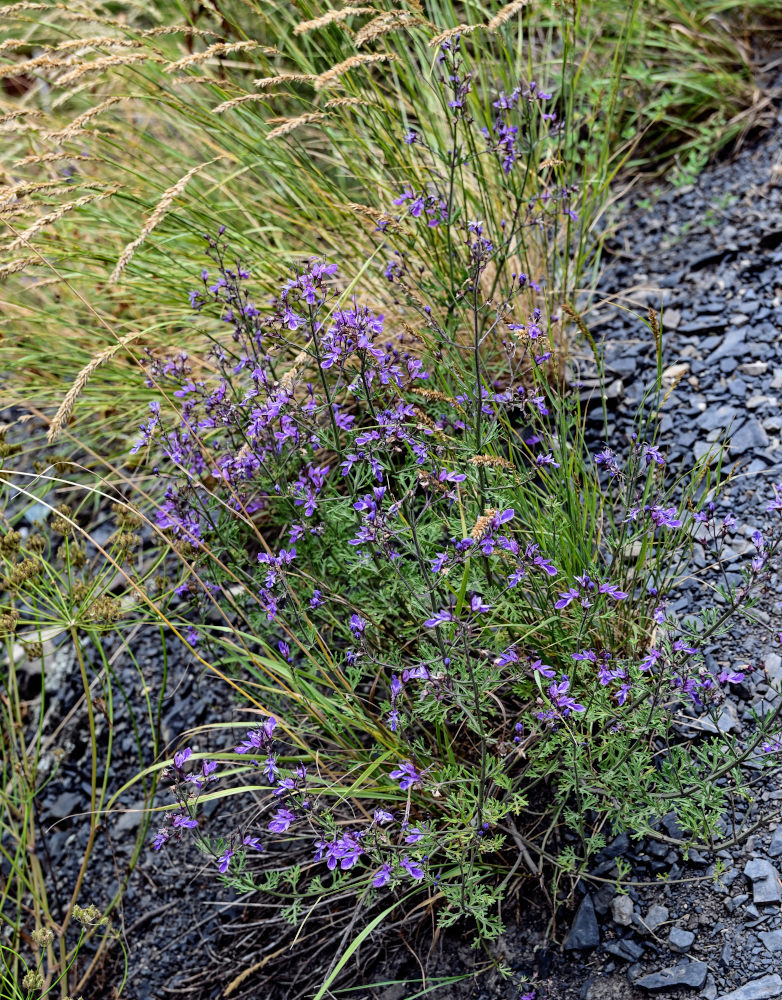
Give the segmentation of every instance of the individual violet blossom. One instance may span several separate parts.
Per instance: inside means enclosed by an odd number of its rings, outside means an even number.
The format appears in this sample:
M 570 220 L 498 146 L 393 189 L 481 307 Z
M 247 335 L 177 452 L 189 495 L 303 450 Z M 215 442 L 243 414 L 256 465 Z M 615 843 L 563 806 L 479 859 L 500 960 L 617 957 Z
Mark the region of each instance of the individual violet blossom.
M 401 790 L 406 791 L 414 785 L 422 780 L 422 775 L 417 771 L 412 763 L 408 761 L 404 761 L 393 771 L 389 775 L 392 779 L 399 780 Z
M 405 856 L 400 863 L 401 867 L 405 869 L 414 880 L 422 880 L 425 876 L 424 871 L 417 862 L 410 860 L 408 856 Z
M 376 888 L 380 888 L 386 885 L 390 881 L 392 870 L 390 864 L 384 863 L 375 873 L 372 880 L 372 885 Z
M 276 833 L 283 833 L 287 831 L 293 821 L 297 818 L 295 812 L 284 807 L 277 810 L 273 819 L 269 822 L 268 827 L 269 830 Z

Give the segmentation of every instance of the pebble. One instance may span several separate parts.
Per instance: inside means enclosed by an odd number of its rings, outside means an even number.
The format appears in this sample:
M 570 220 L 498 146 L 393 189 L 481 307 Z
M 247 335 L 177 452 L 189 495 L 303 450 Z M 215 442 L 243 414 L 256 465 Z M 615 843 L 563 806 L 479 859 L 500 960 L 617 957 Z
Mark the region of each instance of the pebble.
M 694 942 L 696 936 L 693 932 L 674 925 L 669 932 L 668 943 L 672 950 L 681 953 L 687 953 Z
M 655 931 L 669 919 L 669 911 L 667 907 L 657 904 L 650 907 L 646 915 L 641 921 L 642 927 L 651 932 Z
M 782 855 L 782 825 L 778 825 L 775 829 L 767 852 L 770 857 L 775 858 Z
M 579 907 L 567 938 L 562 946 L 566 951 L 591 949 L 597 947 L 600 942 L 599 928 L 595 911 L 591 896 L 587 894 Z
M 632 923 L 633 907 L 633 901 L 628 895 L 621 895 L 614 898 L 611 905 L 612 917 L 614 922 L 621 926 L 628 926 Z
M 635 980 L 635 985 L 649 991 L 655 991 L 667 989 L 676 986 L 688 986 L 699 988 L 703 986 L 708 970 L 706 962 L 685 960 L 674 966 L 665 968 Z
M 767 950 L 773 954 L 782 951 L 782 931 L 778 930 L 773 931 L 759 932 L 758 935 Z
M 745 423 L 732 435 L 730 443 L 731 450 L 735 453 L 742 454 L 750 450 L 763 449 L 767 448 L 770 443 L 768 435 L 763 427 L 756 418 L 752 417 Z
M 782 994 L 782 978 L 776 974 L 771 974 L 747 983 L 743 986 L 719 997 L 718 1000 L 770 1000 Z
M 779 902 L 782 898 L 779 874 L 770 862 L 763 859 L 755 858 L 746 863 L 743 874 L 753 882 L 753 898 L 755 903 L 766 903 Z

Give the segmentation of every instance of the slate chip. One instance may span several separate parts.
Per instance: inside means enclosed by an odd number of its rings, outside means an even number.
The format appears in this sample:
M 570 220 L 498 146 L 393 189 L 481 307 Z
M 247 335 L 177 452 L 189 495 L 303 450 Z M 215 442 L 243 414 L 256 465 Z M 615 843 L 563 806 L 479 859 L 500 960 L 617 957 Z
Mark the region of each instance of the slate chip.
M 593 949 L 600 944 L 600 933 L 596 915 L 591 895 L 587 894 L 579 907 L 567 938 L 564 943 L 563 947 L 565 951 Z
M 699 961 L 683 961 L 674 966 L 665 968 L 637 979 L 635 985 L 651 992 L 669 989 L 676 986 L 688 986 L 696 988 L 702 987 L 705 981 L 708 970 L 707 963 Z

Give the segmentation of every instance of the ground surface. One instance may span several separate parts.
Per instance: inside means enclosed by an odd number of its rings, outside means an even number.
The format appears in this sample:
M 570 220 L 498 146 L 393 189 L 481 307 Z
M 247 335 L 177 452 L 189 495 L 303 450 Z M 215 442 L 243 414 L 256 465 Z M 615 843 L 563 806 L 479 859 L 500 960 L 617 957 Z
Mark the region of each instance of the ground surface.
M 650 195 L 630 205 L 612 242 L 600 294 L 643 314 L 647 305 L 664 306 L 665 354 L 671 380 L 681 375 L 666 406 L 661 443 L 671 465 L 700 456 L 729 429 L 737 475 L 730 489 L 730 507 L 740 524 L 759 525 L 769 482 L 782 480 L 782 157 L 779 128 L 741 152 L 732 162 L 709 168 L 693 187 Z M 720 855 L 727 870 L 719 882 L 713 878 L 715 856 L 691 854 L 688 861 L 664 843 L 619 837 L 604 860 L 603 877 L 611 879 L 617 854 L 630 860 L 639 887 L 617 903 L 610 880 L 585 903 L 578 923 L 585 935 L 600 935 L 597 947 L 562 951 L 574 914 L 562 914 L 553 945 L 542 947 L 549 914 L 519 894 L 507 933 L 495 949 L 517 974 L 508 982 L 491 972 L 465 983 L 446 986 L 433 995 L 461 999 L 518 998 L 520 973 L 536 976 L 540 997 L 591 1000 L 636 1000 L 652 993 L 665 1000 L 685 996 L 715 998 L 739 989 L 730 1000 L 762 1000 L 782 993 L 782 916 L 776 864 L 782 868 L 782 827 L 775 837 L 782 782 L 773 779 L 757 787 L 756 816 L 768 814 L 755 836 Z M 122 916 L 130 973 L 124 995 L 133 1000 L 171 997 L 219 998 L 234 975 L 256 963 L 275 943 L 253 935 L 254 911 L 196 866 L 195 852 L 174 847 L 158 854 L 145 849 L 126 894 Z M 605 340 L 611 387 L 611 435 L 624 440 L 644 384 L 654 376 L 653 344 L 647 328 L 630 312 L 603 305 L 589 319 L 595 334 Z M 68 755 L 48 797 L 44 818 L 51 870 L 64 887 L 70 882 L 89 788 L 83 776 L 88 751 L 78 710 L 60 737 Z M 725 708 L 724 720 L 737 731 L 778 700 L 772 686 L 782 684 L 781 648 L 756 628 L 743 627 L 708 654 L 720 665 L 752 664 L 755 670 Z M 203 682 L 196 664 L 181 650 L 172 650 L 164 709 L 164 738 L 172 744 L 186 729 L 227 718 L 226 704 L 215 704 L 215 684 Z M 385 966 L 352 970 L 353 997 L 395 1000 L 415 996 L 422 987 L 368 986 L 404 976 L 421 977 L 403 942 L 393 940 Z M 420 951 L 430 982 L 474 968 L 483 958 L 453 937 L 442 937 L 431 951 L 427 927 L 407 942 Z M 91 879 L 91 898 L 99 905 L 116 878 L 118 846 L 139 817 L 121 812 L 99 842 Z M 233 992 L 231 996 L 305 997 L 304 986 L 278 969 L 272 982 L 261 972 Z M 134 648 L 148 684 L 155 685 L 160 668 L 156 632 L 138 634 Z M 117 781 L 136 772 L 129 721 L 118 721 L 115 734 L 119 751 Z M 78 677 L 62 662 L 55 711 L 67 714 L 79 701 Z M 768 625 L 782 631 L 782 586 L 777 578 L 760 608 Z M 115 667 L 131 700 L 141 698 L 141 679 L 130 661 L 119 655 Z M 121 955 L 116 948 L 94 996 L 107 997 L 119 982 Z M 664 978 L 646 978 L 679 964 L 675 975 L 696 985 L 669 988 Z M 696 582 L 682 589 L 679 608 L 689 610 L 700 596 Z M 736 564 L 750 548 L 746 532 L 730 541 Z M 231 740 L 200 734 L 199 747 L 225 747 Z

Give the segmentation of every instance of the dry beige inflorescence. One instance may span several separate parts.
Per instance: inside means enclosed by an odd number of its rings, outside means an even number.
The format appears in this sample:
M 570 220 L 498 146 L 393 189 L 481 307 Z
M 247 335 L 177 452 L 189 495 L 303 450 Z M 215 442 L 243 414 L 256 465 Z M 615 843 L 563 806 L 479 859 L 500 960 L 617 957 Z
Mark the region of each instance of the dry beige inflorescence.
M 298 23 L 294 28 L 294 34 L 298 35 L 302 34 L 325 27 L 331 24 L 338 23 L 352 16 L 364 14 L 376 14 L 378 9 L 371 7 L 349 6 L 348 7 L 331 10 L 316 18 Z
M 197 173 L 223 157 L 217 157 L 192 168 L 171 187 L 165 191 L 160 201 L 151 214 L 144 225 L 138 237 L 124 248 L 109 279 L 110 284 L 116 283 L 137 250 L 145 241 L 151 232 L 156 228 L 167 212 L 176 197 L 182 193 L 190 179 Z
M 317 78 L 311 74 L 307 74 L 290 72 L 285 72 L 272 76 L 259 78 L 254 81 L 254 86 L 260 89 L 266 89 L 271 86 L 288 83 L 299 82 L 314 84 Z
M 388 62 L 396 61 L 397 57 L 392 53 L 377 53 L 373 54 L 354 55 L 330 68 L 316 77 L 314 81 L 315 90 L 320 90 L 339 80 L 344 74 L 355 68 Z
M 124 100 L 123 96 L 115 95 L 106 99 L 94 107 L 89 109 L 78 116 L 65 127 L 61 129 L 47 132 L 45 137 L 59 143 L 74 137 L 80 133 L 87 124 L 107 109 Z
M 520 12 L 527 4 L 529 0 L 513 0 L 504 7 L 487 22 L 486 26 L 489 31 L 494 31 L 512 18 L 516 14 Z
M 379 15 L 362 27 L 355 35 L 355 45 L 359 47 L 375 40 L 391 31 L 406 27 L 411 25 L 427 23 L 420 15 L 411 11 L 391 11 Z
M 90 378 L 96 370 L 140 335 L 136 332 L 122 338 L 116 343 L 106 348 L 93 357 L 84 368 L 80 371 L 51 422 L 47 435 L 47 443 L 51 444 L 57 439 L 69 421 L 73 411 L 75 403 L 87 384 Z
M 233 43 L 218 42 L 199 53 L 193 53 L 165 66 L 164 71 L 169 74 L 195 65 L 199 65 L 219 56 L 233 53 L 249 51 L 259 51 L 267 55 L 279 55 L 278 50 L 254 41 L 242 41 Z
M 115 186 L 98 191 L 93 194 L 88 194 L 72 201 L 61 204 L 55 211 L 42 216 L 30 227 L 17 235 L 13 241 L 0 247 L 0 253 L 12 253 L 26 245 L 45 228 L 57 221 L 67 213 L 73 210 L 91 203 L 102 200 L 116 193 L 119 188 Z
M 266 135 L 266 139 L 269 140 L 280 138 L 292 132 L 296 129 L 304 125 L 327 119 L 328 115 L 321 112 L 310 112 L 294 118 L 271 119 L 266 123 L 276 126 Z

